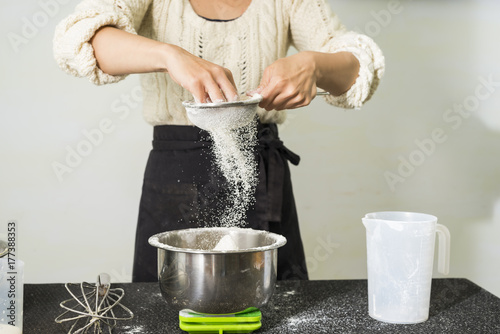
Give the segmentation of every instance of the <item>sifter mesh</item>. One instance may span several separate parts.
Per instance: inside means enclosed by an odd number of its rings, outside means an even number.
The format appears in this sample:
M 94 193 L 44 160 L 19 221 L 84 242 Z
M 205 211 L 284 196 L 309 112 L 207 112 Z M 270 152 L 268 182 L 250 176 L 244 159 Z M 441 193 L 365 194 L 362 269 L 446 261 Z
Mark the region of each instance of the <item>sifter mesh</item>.
M 223 128 L 229 130 L 245 126 L 253 120 L 256 114 L 258 105 L 262 99 L 262 95 L 256 94 L 250 97 L 242 95 L 238 101 L 230 102 L 206 103 L 199 103 L 192 101 L 187 101 L 183 102 L 183 105 L 186 109 L 187 115 L 190 121 L 199 128 L 209 131 Z

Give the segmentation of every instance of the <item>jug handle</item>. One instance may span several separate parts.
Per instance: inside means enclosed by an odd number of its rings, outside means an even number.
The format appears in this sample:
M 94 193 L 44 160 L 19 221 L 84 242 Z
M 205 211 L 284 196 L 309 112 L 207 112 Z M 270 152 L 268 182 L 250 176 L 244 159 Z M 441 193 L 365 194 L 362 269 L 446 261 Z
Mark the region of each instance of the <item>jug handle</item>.
M 436 226 L 436 231 L 438 235 L 439 239 L 438 260 L 438 272 L 443 274 L 448 275 L 449 271 L 450 255 L 450 233 L 447 227 L 438 223 Z

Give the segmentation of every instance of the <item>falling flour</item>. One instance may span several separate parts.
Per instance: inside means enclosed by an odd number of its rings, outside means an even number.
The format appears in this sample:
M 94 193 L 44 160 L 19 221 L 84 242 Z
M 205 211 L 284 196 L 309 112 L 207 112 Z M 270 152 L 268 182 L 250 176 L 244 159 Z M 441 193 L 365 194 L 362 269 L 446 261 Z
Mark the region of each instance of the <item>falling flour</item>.
M 204 225 L 214 227 L 244 227 L 246 223 L 246 214 L 251 205 L 255 202 L 255 191 L 258 180 L 255 150 L 257 143 L 257 117 L 256 112 L 258 104 L 262 99 L 261 95 L 255 94 L 251 96 L 242 95 L 234 102 L 201 103 L 187 101 L 182 103 L 186 108 L 187 116 L 193 124 L 204 130 L 208 131 L 212 141 L 213 165 L 214 170 L 213 180 L 219 180 L 212 201 L 200 201 L 197 217 L 202 220 Z
M 213 143 L 213 150 L 215 165 L 224 177 L 227 184 L 227 197 L 221 208 L 219 216 L 217 220 L 219 226 L 226 227 L 243 227 L 246 223 L 246 213 L 251 204 L 255 201 L 255 189 L 258 181 L 257 170 L 257 163 L 254 152 L 257 141 L 257 122 L 251 122 L 242 127 L 234 129 L 229 129 L 221 127 L 209 130 Z

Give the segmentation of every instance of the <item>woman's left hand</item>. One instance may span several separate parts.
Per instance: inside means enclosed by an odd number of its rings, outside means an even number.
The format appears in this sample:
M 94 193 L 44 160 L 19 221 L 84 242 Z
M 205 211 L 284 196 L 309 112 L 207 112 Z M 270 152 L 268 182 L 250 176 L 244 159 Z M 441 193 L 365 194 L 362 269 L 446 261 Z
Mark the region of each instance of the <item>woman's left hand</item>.
M 263 99 L 259 106 L 267 110 L 278 110 L 298 108 L 308 105 L 316 95 L 316 67 L 313 55 L 308 52 L 301 52 L 291 56 L 279 59 L 265 69 L 261 82 L 258 88 L 250 93 L 258 93 L 262 95 Z

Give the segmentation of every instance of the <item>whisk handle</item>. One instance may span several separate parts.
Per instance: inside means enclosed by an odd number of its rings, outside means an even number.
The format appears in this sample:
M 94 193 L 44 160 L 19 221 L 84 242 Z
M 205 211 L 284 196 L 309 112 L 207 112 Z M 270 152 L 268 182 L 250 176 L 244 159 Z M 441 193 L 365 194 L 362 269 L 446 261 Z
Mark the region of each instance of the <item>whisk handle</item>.
M 97 281 L 99 285 L 109 285 L 111 284 L 110 279 L 111 281 L 109 274 L 105 273 L 102 273 L 98 275 L 98 277 Z

